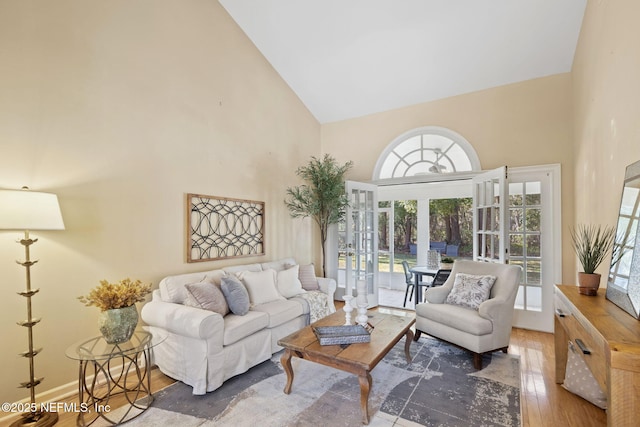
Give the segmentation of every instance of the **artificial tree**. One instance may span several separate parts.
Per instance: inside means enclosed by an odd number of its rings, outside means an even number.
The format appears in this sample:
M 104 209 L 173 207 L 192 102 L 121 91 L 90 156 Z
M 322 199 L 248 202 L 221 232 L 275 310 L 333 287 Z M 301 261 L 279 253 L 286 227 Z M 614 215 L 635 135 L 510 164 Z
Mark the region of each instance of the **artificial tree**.
M 349 201 L 345 191 L 345 174 L 354 164 L 350 161 L 340 166 L 334 158 L 326 153 L 322 159 L 312 157 L 308 164 L 297 169 L 295 173 L 306 182 L 299 186 L 287 188 L 286 192 L 288 197 L 285 202 L 293 218 L 311 217 L 315 221 L 319 228 L 322 245 L 322 256 L 323 276 L 326 276 L 326 266 L 325 245 L 330 224 L 340 223 L 344 218 Z

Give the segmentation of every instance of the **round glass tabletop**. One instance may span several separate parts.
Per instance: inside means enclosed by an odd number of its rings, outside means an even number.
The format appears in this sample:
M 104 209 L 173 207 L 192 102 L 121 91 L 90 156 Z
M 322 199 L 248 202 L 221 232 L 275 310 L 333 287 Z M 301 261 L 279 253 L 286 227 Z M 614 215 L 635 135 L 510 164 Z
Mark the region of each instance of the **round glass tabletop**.
M 152 334 L 148 332 L 140 330 L 135 332 L 129 341 L 116 344 L 110 344 L 105 341 L 104 337 L 100 336 L 80 341 L 68 347 L 65 353 L 67 357 L 77 360 L 102 360 L 125 355 L 135 354 L 159 344 L 165 339 L 163 337 L 152 340 Z

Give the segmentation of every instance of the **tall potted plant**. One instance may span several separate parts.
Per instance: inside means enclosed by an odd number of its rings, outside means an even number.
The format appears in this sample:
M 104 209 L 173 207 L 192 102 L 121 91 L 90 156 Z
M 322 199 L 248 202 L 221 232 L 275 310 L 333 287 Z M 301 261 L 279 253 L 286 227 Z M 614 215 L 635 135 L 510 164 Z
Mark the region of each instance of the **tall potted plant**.
M 308 164 L 297 169 L 295 173 L 307 183 L 299 186 L 287 188 L 287 198 L 285 202 L 293 218 L 304 217 L 311 217 L 315 221 L 319 228 L 322 245 L 322 254 L 323 276 L 326 276 L 326 264 L 325 247 L 329 226 L 343 220 L 349 201 L 345 191 L 345 175 L 354 163 L 350 161 L 340 166 L 334 158 L 327 154 L 321 160 L 313 156 Z
M 595 272 L 606 256 L 612 250 L 616 237 L 616 232 L 614 227 L 606 227 L 591 225 L 579 225 L 574 229 L 570 229 L 573 247 L 584 270 L 578 273 L 579 293 L 585 295 L 596 296 L 600 283 L 601 275 Z

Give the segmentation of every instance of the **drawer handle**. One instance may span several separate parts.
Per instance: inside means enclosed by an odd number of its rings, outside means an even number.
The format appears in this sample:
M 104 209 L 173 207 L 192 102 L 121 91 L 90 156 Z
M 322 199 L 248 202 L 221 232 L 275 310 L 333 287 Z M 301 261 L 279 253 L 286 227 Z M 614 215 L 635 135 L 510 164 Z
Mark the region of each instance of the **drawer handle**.
M 558 309 L 556 309 L 556 315 L 559 317 L 563 318 L 568 314 L 565 314 L 562 310 Z
M 575 341 L 578 347 L 579 347 L 583 354 L 587 355 L 591 354 L 591 351 L 589 350 L 581 339 L 575 339 Z

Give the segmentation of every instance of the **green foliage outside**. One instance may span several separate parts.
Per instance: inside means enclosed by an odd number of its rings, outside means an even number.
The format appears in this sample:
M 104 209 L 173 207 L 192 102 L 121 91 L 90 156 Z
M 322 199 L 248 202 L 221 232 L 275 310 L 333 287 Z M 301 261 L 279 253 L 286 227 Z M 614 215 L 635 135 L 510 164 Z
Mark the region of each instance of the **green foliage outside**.
M 461 198 L 459 199 L 435 199 L 430 201 L 430 241 L 442 241 L 455 245 L 459 245 L 459 256 L 472 256 L 472 198 Z M 407 201 L 394 201 L 394 242 L 396 257 L 403 253 L 410 254 L 411 246 L 417 242 L 417 201 L 412 199 Z M 384 250 L 389 248 L 389 242 L 387 234 L 388 225 L 386 215 L 381 215 L 379 225 L 379 249 Z M 390 207 L 390 202 L 381 202 L 380 207 Z

